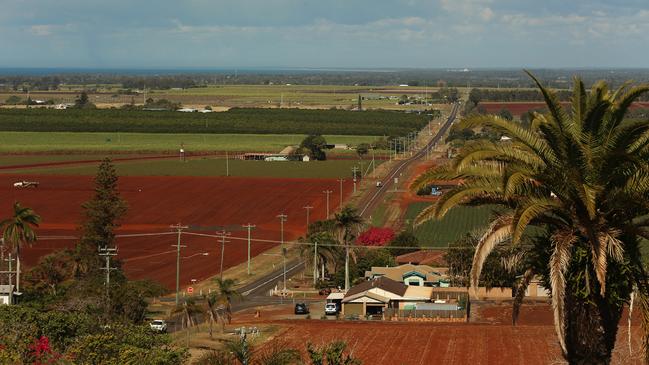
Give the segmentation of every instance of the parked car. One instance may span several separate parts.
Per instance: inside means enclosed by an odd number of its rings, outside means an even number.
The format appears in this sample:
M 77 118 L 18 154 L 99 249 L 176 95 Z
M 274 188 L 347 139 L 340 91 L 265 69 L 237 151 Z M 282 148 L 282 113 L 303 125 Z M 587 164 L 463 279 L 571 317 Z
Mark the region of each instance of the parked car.
M 155 320 L 151 322 L 150 325 L 151 330 L 156 331 L 154 332 L 159 332 L 163 333 L 167 331 L 167 325 L 166 321 L 162 320 Z
M 294 312 L 296 315 L 301 314 L 309 314 L 309 310 L 307 305 L 304 303 L 296 303 Z
M 336 303 L 326 303 L 325 306 L 325 314 L 328 315 L 336 315 L 338 312 L 338 307 Z

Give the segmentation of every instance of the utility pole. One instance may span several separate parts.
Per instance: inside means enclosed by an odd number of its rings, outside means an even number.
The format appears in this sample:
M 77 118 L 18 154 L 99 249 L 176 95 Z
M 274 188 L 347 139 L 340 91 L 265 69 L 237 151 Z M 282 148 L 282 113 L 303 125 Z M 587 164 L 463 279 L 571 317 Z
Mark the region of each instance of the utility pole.
M 170 228 L 177 230 L 178 235 L 177 236 L 177 244 L 171 246 L 177 248 L 176 276 L 176 289 L 175 304 L 178 305 L 179 303 L 179 292 L 180 258 L 180 253 L 181 247 L 187 247 L 181 244 L 181 235 L 183 230 L 188 228 L 188 226 L 184 226 L 180 223 L 170 226 Z
M 12 262 L 16 260 L 12 257 L 12 253 L 9 253 L 8 255 L 8 259 L 6 259 L 4 260 L 8 262 L 8 285 L 11 286 L 13 282 L 13 269 Z
M 283 213 L 282 213 L 277 216 L 280 220 L 280 236 L 281 248 L 283 260 L 283 296 L 286 292 L 286 250 L 284 246 L 284 223 L 287 219 L 287 215 Z
M 306 210 L 306 223 L 307 233 L 308 235 L 308 230 L 310 222 L 310 210 L 314 207 L 310 206 L 306 206 L 302 207 Z
M 110 272 L 117 269 L 110 266 L 110 261 L 111 257 L 117 255 L 117 247 L 111 248 L 107 247 L 103 247 L 98 248 L 99 252 L 99 256 L 105 257 L 106 266 L 101 268 L 101 269 L 106 271 L 105 287 L 106 293 L 106 297 L 107 301 L 110 297 L 109 295 L 110 281 Z
M 247 274 L 250 275 L 251 273 L 251 229 L 254 229 L 256 226 L 249 223 L 247 225 L 243 225 L 244 228 L 247 228 L 248 234 L 247 239 L 248 237 L 247 243 L 248 241 L 248 246 L 247 267 Z
M 224 250 L 226 241 L 226 237 L 228 237 L 232 234 L 230 232 L 226 232 L 224 229 L 223 231 L 215 232 L 220 236 L 221 242 L 221 246 L 220 267 L 220 272 L 219 270 L 220 275 L 220 279 L 223 280 L 223 275 L 224 255 Z M 228 243 L 231 241 L 227 241 Z
M 317 240 L 318 239 L 314 240 L 314 253 L 313 272 L 313 280 L 314 288 L 316 287 L 317 283 L 317 248 L 318 244 Z
M 229 176 L 230 176 L 229 173 L 229 155 L 227 150 L 226 153 L 226 177 Z
M 340 199 L 339 206 L 339 210 L 342 210 L 343 204 L 343 182 L 346 181 L 342 178 L 341 178 L 337 180 L 340 184 L 339 193 Z
M 330 190 L 326 190 L 322 192 L 326 194 L 326 218 L 328 218 L 330 213 L 329 204 L 329 200 L 330 194 L 333 192 Z
M 356 187 L 357 177 L 357 173 L 359 170 L 360 169 L 356 166 L 355 165 L 352 169 L 353 177 L 353 192 L 356 193 Z

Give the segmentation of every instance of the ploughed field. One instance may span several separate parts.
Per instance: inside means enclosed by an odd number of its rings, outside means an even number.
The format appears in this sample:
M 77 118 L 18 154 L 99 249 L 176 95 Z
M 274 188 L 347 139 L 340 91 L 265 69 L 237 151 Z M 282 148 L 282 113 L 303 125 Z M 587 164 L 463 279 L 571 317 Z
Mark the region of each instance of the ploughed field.
M 182 237 L 181 263 L 181 286 L 189 285 L 192 279 L 202 280 L 219 273 L 221 244 L 215 237 L 206 237 L 201 235 L 214 235 L 217 230 L 225 229 L 233 233 L 225 246 L 224 269 L 243 262 L 247 259 L 247 231 L 240 226 L 249 223 L 258 226 L 253 230 L 251 250 L 253 256 L 277 244 L 272 242 L 255 242 L 254 239 L 280 241 L 280 224 L 277 214 L 284 213 L 289 217 L 284 226 L 286 240 L 294 239 L 305 232 L 306 224 L 306 205 L 312 206 L 310 221 L 324 218 L 326 211 L 324 190 L 332 190 L 329 209 L 334 210 L 338 204 L 339 183 L 334 179 L 287 179 L 223 177 L 129 177 L 120 177 L 119 184 L 120 193 L 129 205 L 128 213 L 117 233 L 121 235 L 149 234 L 145 236 L 117 238 L 119 257 L 127 274 L 134 279 L 153 279 L 170 288 L 175 287 L 176 264 L 176 236 L 168 226 L 179 222 L 190 227 Z M 94 185 L 93 177 L 60 175 L 8 175 L 0 175 L 0 201 L 6 202 L 0 208 L 1 216 L 9 216 L 12 202 L 17 201 L 36 210 L 43 220 L 38 232 L 41 237 L 33 247 L 24 249 L 23 260 L 29 266 L 35 264 L 39 257 L 63 247 L 72 247 L 77 241 L 82 210 L 80 205 L 92 197 Z M 39 188 L 16 189 L 11 185 L 19 180 L 39 181 Z M 345 196 L 352 192 L 349 181 L 344 187 Z

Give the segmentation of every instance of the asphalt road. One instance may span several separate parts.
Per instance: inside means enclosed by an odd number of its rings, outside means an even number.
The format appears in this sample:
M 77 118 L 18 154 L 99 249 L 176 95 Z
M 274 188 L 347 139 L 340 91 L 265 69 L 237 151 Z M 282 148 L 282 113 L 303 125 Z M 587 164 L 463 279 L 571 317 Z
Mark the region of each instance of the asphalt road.
M 388 173 L 385 178 L 381 181 L 381 186 L 377 188 L 374 192 L 367 195 L 359 202 L 358 207 L 360 215 L 364 218 L 369 218 L 373 213 L 379 204 L 384 200 L 386 195 L 394 184 L 394 179 L 399 177 L 399 174 L 416 161 L 426 157 L 427 150 L 431 149 L 441 140 L 456 118 L 460 104 L 455 103 L 447 120 L 434 137 L 422 148 L 409 158 L 398 162 Z

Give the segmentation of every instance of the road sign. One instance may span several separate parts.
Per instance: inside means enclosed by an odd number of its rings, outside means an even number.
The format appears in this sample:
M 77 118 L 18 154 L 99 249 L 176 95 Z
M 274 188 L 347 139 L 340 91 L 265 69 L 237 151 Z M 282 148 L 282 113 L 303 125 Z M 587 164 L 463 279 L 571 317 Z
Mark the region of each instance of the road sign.
M 187 293 L 189 294 L 193 294 L 194 289 L 192 288 L 194 287 L 189 286 L 191 287 L 187 287 Z

